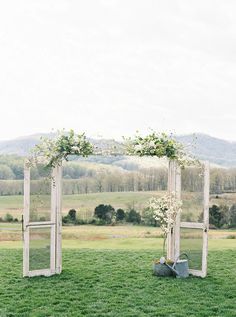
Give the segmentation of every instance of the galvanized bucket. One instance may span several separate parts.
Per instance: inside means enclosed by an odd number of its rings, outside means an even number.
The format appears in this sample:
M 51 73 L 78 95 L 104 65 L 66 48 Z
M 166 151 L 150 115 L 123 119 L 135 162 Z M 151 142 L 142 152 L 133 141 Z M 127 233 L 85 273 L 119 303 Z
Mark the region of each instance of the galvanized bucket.
M 189 277 L 189 270 L 188 261 L 188 257 L 186 253 L 182 253 L 176 260 L 173 265 L 174 266 L 171 266 L 166 263 L 165 263 L 172 271 L 176 276 L 176 278 L 185 278 Z M 187 259 L 181 259 L 179 258 L 183 256 L 187 257 Z
M 171 270 L 171 266 L 169 266 L 164 263 L 165 264 L 159 263 L 154 263 L 153 266 L 153 275 L 162 276 L 173 276 L 174 274 L 172 268 Z

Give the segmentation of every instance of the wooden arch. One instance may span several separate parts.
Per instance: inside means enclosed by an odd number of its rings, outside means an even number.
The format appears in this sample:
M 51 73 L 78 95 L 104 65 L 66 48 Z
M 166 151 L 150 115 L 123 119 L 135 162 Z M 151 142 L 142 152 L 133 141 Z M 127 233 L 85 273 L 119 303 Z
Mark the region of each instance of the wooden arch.
M 62 223 L 61 209 L 62 203 L 62 166 L 57 166 L 53 168 L 51 182 L 51 216 L 49 220 L 45 221 L 31 221 L 30 216 L 30 192 L 31 188 L 30 175 L 30 167 L 25 163 L 24 178 L 24 210 L 23 233 L 24 250 L 23 259 L 23 276 L 27 276 L 29 277 L 42 275 L 45 276 L 50 276 L 56 274 L 60 274 L 62 270 L 62 243 L 61 245 Z M 202 234 L 202 259 L 201 268 L 195 269 L 190 269 L 190 273 L 197 276 L 205 277 L 207 273 L 207 241 L 209 225 L 209 162 L 202 162 L 204 183 L 203 218 L 202 222 L 181 222 L 180 216 L 177 218 L 175 226 L 172 232 L 168 235 L 167 244 L 167 258 L 174 260 L 181 254 L 181 231 L 183 228 L 194 229 L 192 230 L 198 229 Z M 42 232 L 46 231 L 50 241 L 50 245 L 45 256 L 49 256 L 48 267 L 31 267 L 30 261 L 31 251 L 30 247 L 31 241 L 31 233 L 35 231 Z M 175 161 L 171 160 L 170 159 L 168 169 L 168 189 L 169 193 L 174 193 L 177 198 L 181 199 L 181 169 Z

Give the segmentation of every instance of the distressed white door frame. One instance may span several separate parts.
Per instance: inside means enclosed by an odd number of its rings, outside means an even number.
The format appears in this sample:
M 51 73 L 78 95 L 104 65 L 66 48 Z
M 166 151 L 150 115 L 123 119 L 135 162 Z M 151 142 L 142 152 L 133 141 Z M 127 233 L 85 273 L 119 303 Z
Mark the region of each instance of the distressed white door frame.
M 208 246 L 208 242 L 209 220 L 209 195 L 210 177 L 210 173 L 209 162 L 201 162 L 203 168 L 204 180 L 204 187 L 203 192 L 204 190 L 203 207 L 203 223 L 191 222 L 180 222 L 180 218 L 176 223 L 175 230 L 177 237 L 175 236 L 177 243 L 176 248 L 174 252 L 174 256 L 175 260 L 179 255 L 180 249 L 180 229 L 183 228 L 198 229 L 202 229 L 203 240 L 202 245 L 202 270 L 197 270 L 189 269 L 189 273 L 195 276 L 206 277 L 207 273 L 207 264 Z M 172 241 L 172 244 L 176 243 Z
M 55 183 L 55 195 L 52 204 L 55 204 L 54 209 L 55 207 L 55 217 L 56 217 L 55 221 L 56 225 L 56 263 L 55 272 L 56 274 L 60 274 L 62 270 L 62 217 L 61 213 L 62 199 L 62 166 L 57 165 L 53 170 L 53 180 Z
M 176 199 L 181 199 L 181 171 L 180 167 L 176 161 L 171 160 L 169 161 L 168 174 L 168 193 L 173 195 Z M 172 260 L 174 261 L 179 254 L 180 236 L 180 216 L 177 216 L 176 221 L 176 223 L 172 231 L 168 234 L 167 239 L 167 258 Z
M 61 263 L 61 196 L 61 167 L 58 166 L 54 168 L 52 172 L 51 191 L 51 221 L 34 222 L 30 222 L 30 167 L 25 163 L 24 174 L 24 206 L 23 229 L 23 276 L 26 276 L 30 277 L 42 275 L 46 276 L 50 276 L 57 273 L 61 273 L 62 266 Z M 30 252 L 30 230 L 34 228 L 50 228 L 51 237 L 50 242 L 50 267 L 45 269 L 35 270 L 31 271 L 29 266 Z

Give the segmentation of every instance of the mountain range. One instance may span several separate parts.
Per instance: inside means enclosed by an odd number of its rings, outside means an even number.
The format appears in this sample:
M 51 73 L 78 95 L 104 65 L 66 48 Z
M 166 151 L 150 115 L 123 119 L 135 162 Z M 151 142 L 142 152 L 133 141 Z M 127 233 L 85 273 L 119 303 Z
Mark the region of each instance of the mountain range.
M 225 167 L 236 167 L 236 142 L 231 142 L 213 137 L 205 134 L 190 134 L 188 135 L 180 135 L 176 136 L 176 139 L 184 144 L 189 147 L 189 150 L 193 155 L 202 160 L 208 160 L 212 163 Z M 0 155 L 11 154 L 15 154 L 21 156 L 27 156 L 31 148 L 33 148 L 40 140 L 40 136 L 48 137 L 52 137 L 55 135 L 52 133 L 42 133 L 18 138 L 6 141 L 0 141 Z M 116 145 L 120 143 L 114 140 L 100 139 L 90 139 L 91 142 L 95 144 L 101 148 L 104 148 L 105 144 L 112 144 Z

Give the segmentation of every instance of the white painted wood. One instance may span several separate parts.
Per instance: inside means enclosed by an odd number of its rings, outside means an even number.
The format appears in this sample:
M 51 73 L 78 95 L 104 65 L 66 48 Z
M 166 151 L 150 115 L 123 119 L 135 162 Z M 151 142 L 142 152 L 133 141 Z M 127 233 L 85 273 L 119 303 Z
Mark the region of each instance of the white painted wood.
M 175 180 L 174 182 L 175 176 L 175 162 L 171 160 L 169 161 L 168 170 L 168 193 L 170 194 L 175 191 Z M 174 262 L 174 234 L 172 230 L 169 234 L 168 232 L 167 241 L 167 258 L 173 260 Z
M 27 227 L 31 229 L 35 229 L 46 228 L 50 228 L 53 226 L 50 224 L 44 224 L 44 222 L 41 223 L 43 224 L 39 224 L 32 226 L 29 224 Z
M 175 198 L 180 199 L 181 197 L 181 170 L 177 162 L 172 160 L 169 161 L 168 178 L 168 192 L 169 194 L 173 194 Z M 178 215 L 176 219 L 175 225 L 171 233 L 168 234 L 167 241 L 167 258 L 172 260 L 174 261 L 179 254 L 180 242 L 180 215 Z
M 208 246 L 208 241 L 209 221 L 209 197 L 210 177 L 210 169 L 209 162 L 204 162 L 204 207 L 203 226 L 204 224 L 203 233 L 203 248 L 202 261 L 202 265 L 203 276 L 204 278 L 207 274 L 207 266 Z
M 55 273 L 50 270 L 52 269 L 41 269 L 43 270 L 39 270 L 29 271 L 27 276 L 30 277 L 40 276 L 44 276 L 48 277 L 54 275 Z
M 51 237 L 50 254 L 51 256 L 50 261 L 50 265 L 51 273 L 54 274 L 55 274 L 56 268 L 56 215 L 57 209 L 56 202 L 57 198 L 56 185 L 56 173 L 55 168 L 53 168 L 51 176 L 51 221 L 53 224 L 51 227 Z
M 180 228 L 201 229 L 202 231 L 203 236 L 202 251 L 202 269 L 200 270 L 195 270 L 191 269 L 190 268 L 189 273 L 195 276 L 204 277 L 206 277 L 207 273 L 207 263 L 208 245 L 208 241 L 209 219 L 209 190 L 210 176 L 209 171 L 210 171 L 208 162 L 203 162 L 202 165 L 204 172 L 204 187 L 203 192 L 204 190 L 203 209 L 203 221 L 202 223 L 190 222 L 180 222 Z
M 197 270 L 189 269 L 189 274 L 195 276 L 204 278 L 205 277 L 206 277 L 205 273 L 203 271 Z
M 23 273 L 24 276 L 40 276 L 38 275 L 50 276 L 56 273 L 60 275 L 62 268 L 62 250 L 61 239 L 62 221 L 61 217 L 62 175 L 62 166 L 57 166 L 53 169 L 52 176 L 51 199 L 51 221 L 39 222 L 29 222 L 30 198 L 30 168 L 25 165 L 24 188 L 24 222 L 23 226 L 24 230 L 24 250 Z M 173 232 L 168 235 L 167 240 L 167 258 L 174 260 L 179 256 L 180 250 L 180 228 L 197 228 L 203 230 L 203 242 L 202 271 L 194 270 L 190 270 L 191 274 L 202 277 L 206 276 L 207 268 L 207 235 L 209 227 L 209 164 L 205 162 L 204 167 L 204 219 L 203 223 L 180 222 L 180 217 L 176 218 L 176 223 Z M 50 269 L 29 271 L 29 231 L 30 227 L 35 228 L 51 227 L 51 252 Z M 168 193 L 174 193 L 176 198 L 181 199 L 181 170 L 175 161 L 169 161 L 168 178 Z
M 55 273 L 60 274 L 62 270 L 62 218 L 61 211 L 62 201 L 61 203 L 62 195 L 62 166 L 58 165 L 55 169 L 55 173 L 56 191 L 56 264 Z
M 174 247 L 174 259 L 176 259 L 180 254 L 180 228 L 181 214 L 177 215 L 174 228 L 174 243 L 173 241 Z M 177 162 L 175 162 L 175 193 L 176 199 L 181 199 L 181 169 Z
M 172 160 L 169 161 L 168 180 L 168 192 L 169 194 L 173 194 L 175 198 L 180 199 L 181 199 L 181 169 L 177 162 Z M 174 227 L 171 233 L 168 234 L 167 243 L 167 255 L 168 259 L 170 259 L 174 261 L 179 255 L 180 249 L 180 215 L 178 215 L 176 219 Z
M 42 221 L 40 222 L 28 222 L 28 225 L 32 227 L 37 226 L 43 226 L 41 225 L 48 226 L 54 225 L 56 224 L 55 220 L 54 222 L 50 221 Z
M 46 276 L 50 276 L 56 273 L 60 273 L 60 270 L 56 269 L 56 266 L 58 262 L 57 253 L 58 249 L 60 252 L 61 257 L 61 245 L 62 244 L 58 245 L 58 240 L 55 236 L 61 231 L 57 229 L 58 221 L 61 222 L 61 221 L 58 217 L 58 186 L 57 188 L 58 168 L 53 169 L 52 173 L 51 190 L 51 217 L 50 221 L 34 222 L 30 222 L 30 169 L 26 164 L 25 168 L 24 187 L 24 226 L 23 224 L 24 232 L 24 243 L 23 266 L 23 276 L 27 276 L 30 277 L 42 275 Z M 51 228 L 50 233 L 50 268 L 46 268 L 42 270 L 37 270 L 29 271 L 30 245 L 30 231 L 31 227 L 32 229 L 39 228 Z
M 204 225 L 203 223 L 189 222 L 181 222 L 180 225 L 181 228 L 187 228 L 200 229 L 204 229 Z
M 28 225 L 29 221 L 30 201 L 30 169 L 26 163 L 25 162 L 24 171 L 24 199 L 23 220 L 23 227 L 22 225 L 23 231 L 23 277 L 28 276 L 29 268 L 29 230 Z

